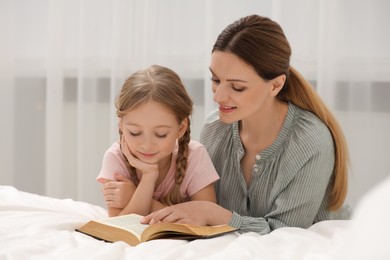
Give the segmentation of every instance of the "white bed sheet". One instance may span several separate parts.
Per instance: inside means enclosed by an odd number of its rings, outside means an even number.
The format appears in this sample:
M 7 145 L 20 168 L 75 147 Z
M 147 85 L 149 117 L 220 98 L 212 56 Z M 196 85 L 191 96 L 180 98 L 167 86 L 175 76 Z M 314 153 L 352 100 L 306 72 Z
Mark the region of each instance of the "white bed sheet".
M 340 250 L 344 248 L 345 240 L 351 221 L 326 221 L 318 223 L 308 229 L 292 228 L 282 228 L 264 236 L 254 233 L 232 233 L 219 237 L 203 240 L 188 241 L 176 240 L 157 240 L 143 243 L 135 247 L 129 246 L 123 242 L 111 243 L 100 241 L 75 231 L 74 230 L 91 219 L 105 218 L 107 214 L 106 210 L 101 207 L 82 202 L 69 199 L 56 199 L 20 191 L 10 186 L 0 186 L 0 259 L 160 259 L 262 259 L 297 259 L 301 260 L 312 259 L 334 259 Z

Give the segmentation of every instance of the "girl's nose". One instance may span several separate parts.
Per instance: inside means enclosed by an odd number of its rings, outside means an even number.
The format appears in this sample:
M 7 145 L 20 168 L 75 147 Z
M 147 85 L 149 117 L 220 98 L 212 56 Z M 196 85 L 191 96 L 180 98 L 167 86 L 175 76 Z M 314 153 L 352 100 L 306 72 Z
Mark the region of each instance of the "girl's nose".
M 151 151 L 151 150 L 154 146 L 154 142 L 152 137 L 150 136 L 145 136 L 142 141 L 142 144 L 141 145 L 144 151 Z

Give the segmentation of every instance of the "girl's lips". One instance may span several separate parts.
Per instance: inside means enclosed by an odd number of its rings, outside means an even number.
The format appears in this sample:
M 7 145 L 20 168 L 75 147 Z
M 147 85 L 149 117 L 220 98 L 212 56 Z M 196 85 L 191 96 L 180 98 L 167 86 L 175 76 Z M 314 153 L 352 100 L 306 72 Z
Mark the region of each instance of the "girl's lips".
M 140 153 L 142 152 L 138 153 L 143 157 L 147 158 L 151 158 L 155 156 L 157 154 L 155 153 Z
M 230 112 L 234 110 L 235 109 L 237 108 L 235 107 L 227 106 L 219 105 L 219 110 L 222 112 L 226 112 L 224 113 L 229 112 Z

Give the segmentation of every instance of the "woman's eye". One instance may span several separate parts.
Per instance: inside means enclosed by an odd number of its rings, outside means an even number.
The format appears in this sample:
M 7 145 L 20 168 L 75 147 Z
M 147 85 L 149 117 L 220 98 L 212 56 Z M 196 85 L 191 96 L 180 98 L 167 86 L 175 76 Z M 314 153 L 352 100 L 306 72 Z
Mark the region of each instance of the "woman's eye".
M 242 87 L 237 87 L 233 85 L 232 87 L 234 91 L 238 92 L 242 92 L 246 89 Z
M 211 77 L 210 80 L 214 83 L 219 84 L 220 82 L 221 81 L 215 78 Z
M 129 132 L 131 136 L 135 136 L 133 137 L 138 136 L 142 133 L 139 132 L 137 133 L 131 132 Z

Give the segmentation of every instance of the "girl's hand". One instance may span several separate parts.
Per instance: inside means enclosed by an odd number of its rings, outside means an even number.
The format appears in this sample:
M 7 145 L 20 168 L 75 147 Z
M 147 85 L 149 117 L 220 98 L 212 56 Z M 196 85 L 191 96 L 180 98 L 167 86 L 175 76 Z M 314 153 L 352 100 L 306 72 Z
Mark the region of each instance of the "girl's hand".
M 106 205 L 110 208 L 114 208 L 123 209 L 127 205 L 131 198 L 136 188 L 136 187 L 132 181 L 124 176 L 118 173 L 114 174 L 115 180 L 113 181 L 106 181 L 103 186 L 102 191 Z
M 143 175 L 147 175 L 152 174 L 155 178 L 155 180 L 157 180 L 158 174 L 158 165 L 156 164 L 149 164 L 142 161 L 135 157 L 134 156 L 130 151 L 126 142 L 125 141 L 124 135 L 122 135 L 121 142 L 121 149 L 123 153 L 126 157 L 129 163 L 134 167 L 140 171 Z
M 206 225 L 214 225 L 227 224 L 232 216 L 231 212 L 212 202 L 206 201 L 190 201 L 170 206 L 154 212 L 146 216 L 142 220 L 142 224 L 152 224 L 160 222 L 181 223 L 188 224 L 205 226 Z

